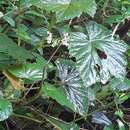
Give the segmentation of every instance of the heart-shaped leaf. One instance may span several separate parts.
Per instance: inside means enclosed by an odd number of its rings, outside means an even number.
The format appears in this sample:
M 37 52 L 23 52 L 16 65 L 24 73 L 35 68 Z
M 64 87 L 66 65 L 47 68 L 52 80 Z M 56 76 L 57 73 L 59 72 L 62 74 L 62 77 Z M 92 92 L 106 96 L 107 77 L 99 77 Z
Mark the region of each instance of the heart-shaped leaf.
M 39 56 L 36 58 L 36 62 L 32 63 L 28 63 L 18 66 L 10 68 L 8 71 L 17 77 L 30 80 L 33 81 L 38 81 L 42 79 L 43 71 L 43 69 L 47 62 L 43 57 Z M 51 68 L 53 66 L 49 64 L 48 66 Z
M 58 69 L 58 76 L 60 79 L 62 83 L 62 86 L 65 92 L 66 96 L 70 102 L 74 105 L 75 111 L 76 111 L 80 114 L 84 116 L 87 114 L 89 103 L 88 97 L 88 93 L 89 89 L 83 86 L 83 84 L 78 72 L 73 62 L 65 60 L 61 59 L 63 60 L 57 60 L 56 64 Z

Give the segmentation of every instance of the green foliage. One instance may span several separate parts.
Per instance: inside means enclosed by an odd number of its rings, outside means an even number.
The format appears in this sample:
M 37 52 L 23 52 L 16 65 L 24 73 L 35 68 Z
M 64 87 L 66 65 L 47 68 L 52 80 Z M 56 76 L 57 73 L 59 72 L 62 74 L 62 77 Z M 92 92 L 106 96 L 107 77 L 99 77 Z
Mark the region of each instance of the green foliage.
M 74 63 L 67 64 L 67 61 L 63 60 L 58 60 L 56 64 L 58 69 L 58 76 L 61 80 L 62 86 L 65 92 L 66 97 L 70 100 L 70 102 L 74 105 L 75 111 L 78 111 L 81 115 L 85 116 L 87 114 L 88 108 L 88 95 L 87 97 L 89 89 L 83 86 L 83 84 L 78 72 L 76 69 L 76 67 L 72 64 Z
M 125 67 L 127 63 L 126 64 L 126 59 L 124 55 L 124 53 L 127 49 L 127 45 L 124 42 L 114 38 L 112 35 L 112 32 L 109 31 L 105 28 L 98 24 L 94 22 L 91 22 L 86 25 L 86 31 L 85 33 L 79 32 L 75 32 L 71 33 L 69 43 L 70 41 L 69 51 L 70 49 L 70 54 L 76 58 L 77 66 L 78 69 L 83 80 L 85 86 L 87 87 L 92 85 L 96 83 L 97 82 L 101 82 L 104 84 L 109 80 L 111 76 L 115 76 L 117 78 L 121 78 L 123 79 L 126 73 L 126 69 Z
M 93 17 L 96 11 L 96 4 L 94 0 L 79 0 L 81 1 L 75 0 L 53 0 L 53 2 L 50 0 L 46 0 L 42 1 L 43 4 L 43 8 L 56 12 L 57 18 L 57 19 L 63 21 L 61 20 L 71 19 L 77 16 L 79 16 L 83 13 L 81 12 L 86 12 Z
M 17 129 L 22 127 L 23 130 L 32 129 L 44 129 L 48 130 L 52 129 L 65 130 L 75 130 L 86 129 L 90 130 L 94 129 L 101 130 L 127 130 L 128 124 L 129 111 L 130 85 L 130 61 L 129 63 L 130 55 L 129 47 L 130 35 L 130 19 L 130 2 L 126 0 L 46 0 L 0 0 L 0 99 L 0 129 L 6 129 L 5 125 L 10 128 L 15 125 L 11 122 L 16 122 Z M 19 120 L 18 118 L 22 118 L 24 120 Z M 25 126 L 24 119 L 26 123 Z
M 6 119 L 11 115 L 13 110 L 12 105 L 8 100 L 4 99 L 0 99 L 0 121 L 2 121 Z
M 45 65 L 47 62 L 44 58 L 40 57 L 39 57 L 37 58 L 36 59 L 36 64 L 35 62 L 33 63 L 26 63 L 22 65 L 10 68 L 11 69 L 7 70 L 17 77 L 24 79 L 35 81 L 37 81 L 41 80 L 43 73 L 43 69 Z M 50 65 L 49 64 L 50 68 L 54 66 Z
M 30 0 L 30 1 L 26 3 L 26 1 L 24 2 L 25 4 L 30 3 L 33 5 L 40 7 L 38 8 L 47 9 L 45 10 L 56 12 L 56 14 L 58 21 L 61 21 L 71 19 L 75 17 L 79 17 L 82 13 L 82 12 L 86 12 L 87 13 L 91 16 L 94 17 L 94 15 L 96 12 L 96 5 L 95 0 L 79 0 L 81 1 L 77 0 L 52 0 L 54 1 L 50 0 L 40 0 L 42 1 L 36 0 Z
M 43 96 L 47 96 L 52 98 L 56 100 L 56 101 L 62 105 L 67 107 L 73 110 L 74 111 L 75 110 L 73 104 L 67 99 L 63 88 L 59 87 L 56 87 L 50 84 L 47 83 L 46 82 L 42 88 L 42 90 Z
M 123 80 L 124 81 L 117 79 L 115 79 L 111 80 L 110 85 L 114 92 L 115 91 L 124 91 L 129 89 L 130 87 L 130 80 L 126 78 Z
M 114 130 L 112 126 L 105 126 L 103 130 Z
M 18 60 L 19 61 L 25 61 L 27 59 L 32 59 L 32 57 L 31 53 L 23 48 L 19 47 L 18 45 L 14 43 L 12 39 L 8 38 L 6 35 L 1 33 L 0 36 L 0 49 L 1 57 L 3 53 L 5 57 L 5 55 L 11 56 L 10 57 Z

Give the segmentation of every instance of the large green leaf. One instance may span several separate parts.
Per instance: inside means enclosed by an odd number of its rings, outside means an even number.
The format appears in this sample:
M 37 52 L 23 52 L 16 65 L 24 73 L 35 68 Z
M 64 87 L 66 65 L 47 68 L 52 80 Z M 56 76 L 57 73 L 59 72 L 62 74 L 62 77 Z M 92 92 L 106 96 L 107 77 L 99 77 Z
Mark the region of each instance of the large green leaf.
M 109 31 L 104 27 L 94 22 L 89 22 L 86 26 L 86 33 L 80 32 L 74 32 L 70 34 L 69 44 L 70 42 L 69 50 L 71 55 L 76 58 L 77 64 L 77 68 L 83 80 L 85 86 L 91 86 L 91 85 L 96 83 L 97 82 L 102 82 L 103 84 L 107 82 L 111 76 L 115 76 L 117 78 L 124 78 L 124 77 L 126 73 L 126 66 L 127 62 L 126 61 L 124 52 L 127 50 L 127 45 L 122 41 L 117 39 L 112 36 L 112 32 Z
M 83 86 L 82 81 L 79 75 L 79 74 L 76 69 L 70 61 L 68 63 L 67 60 L 58 60 L 56 63 L 58 70 L 59 74 L 58 72 L 58 77 L 59 77 L 62 83 L 62 86 L 65 92 L 66 96 L 74 106 L 75 110 L 76 111 L 80 114 L 84 116 L 87 114 L 89 103 L 88 97 L 88 93 L 89 89 Z
M 81 12 L 85 12 L 87 13 L 91 16 L 93 17 L 96 12 L 96 5 L 95 0 L 40 0 L 36 1 L 38 0 L 33 1 L 35 0 L 30 0 L 30 1 L 33 5 L 37 5 L 38 7 L 43 8 L 47 10 L 56 12 L 56 15 L 59 21 L 64 20 L 70 19 L 75 17 L 77 16 L 79 16 L 83 13 Z
M 37 57 L 36 60 L 36 62 L 32 63 L 26 63 L 22 65 L 10 68 L 8 71 L 17 77 L 30 80 L 35 81 L 41 80 L 43 75 L 43 69 L 47 62 L 44 58 L 40 57 Z M 53 66 L 49 64 L 50 69 L 51 67 Z
M 5 99 L 0 99 L 0 121 L 6 120 L 12 113 L 13 109 L 12 108 L 12 104 L 8 101 Z
M 15 59 L 21 60 L 24 61 L 27 59 L 32 59 L 32 57 L 31 53 L 30 53 L 26 50 L 25 49 L 18 46 L 17 47 L 17 43 L 16 45 L 12 40 L 13 39 L 8 38 L 5 34 L 0 33 L 0 52 L 2 54 L 0 55 L 5 54 Z

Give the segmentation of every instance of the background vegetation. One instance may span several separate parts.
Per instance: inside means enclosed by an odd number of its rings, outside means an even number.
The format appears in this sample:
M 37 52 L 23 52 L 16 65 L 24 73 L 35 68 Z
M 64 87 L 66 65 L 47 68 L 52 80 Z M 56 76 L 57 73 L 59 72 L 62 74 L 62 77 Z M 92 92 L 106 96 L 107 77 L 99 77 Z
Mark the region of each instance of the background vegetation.
M 130 41 L 130 0 L 0 0 L 0 130 L 129 130 L 130 118 L 130 60 L 130 47 L 129 49 Z

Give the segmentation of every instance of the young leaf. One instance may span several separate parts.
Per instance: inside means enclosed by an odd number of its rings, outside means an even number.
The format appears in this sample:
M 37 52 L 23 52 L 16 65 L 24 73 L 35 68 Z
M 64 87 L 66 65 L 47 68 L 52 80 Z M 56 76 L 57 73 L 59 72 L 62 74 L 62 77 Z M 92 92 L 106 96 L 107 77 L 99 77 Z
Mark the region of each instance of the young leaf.
M 65 92 L 66 96 L 70 102 L 74 105 L 75 111 L 78 111 L 78 113 L 84 116 L 87 114 L 89 103 L 88 97 L 88 93 L 89 89 L 83 86 L 82 81 L 77 70 L 76 69 L 73 63 L 74 62 L 69 61 L 69 62 L 66 60 L 58 60 L 56 63 L 58 70 L 58 76 L 60 79 L 63 85 L 62 86 Z
M 70 42 L 69 50 L 71 55 L 76 58 L 77 64 L 77 68 L 83 80 L 85 86 L 90 86 L 98 81 L 103 83 L 103 84 L 107 82 L 111 76 L 115 76 L 117 78 L 124 78 L 124 77 L 126 73 L 126 68 L 125 68 L 127 63 L 125 57 L 124 53 L 127 49 L 127 45 L 122 41 L 114 38 L 112 35 L 112 33 L 105 28 L 98 24 L 94 22 L 89 22 L 86 27 L 86 33 L 78 32 L 71 33 L 70 36 L 69 42 Z
M 115 115 L 121 118 L 121 120 L 124 116 L 124 114 L 122 110 L 120 109 L 116 111 L 115 110 Z
M 37 6 L 41 8 L 41 7 L 46 9 L 47 10 L 51 11 L 56 12 L 56 15 L 59 21 L 61 21 L 71 19 L 75 17 L 79 16 L 83 13 L 81 12 L 85 12 L 89 14 L 89 15 L 93 17 L 96 12 L 96 5 L 95 0 L 52 0 L 54 1 L 50 0 L 43 0 L 41 1 L 36 3 L 35 1 L 35 3 Z M 35 0 L 32 0 L 32 4 L 34 1 Z
M 13 110 L 12 105 L 10 102 L 5 99 L 0 99 L 0 121 L 6 120 L 12 113 Z

